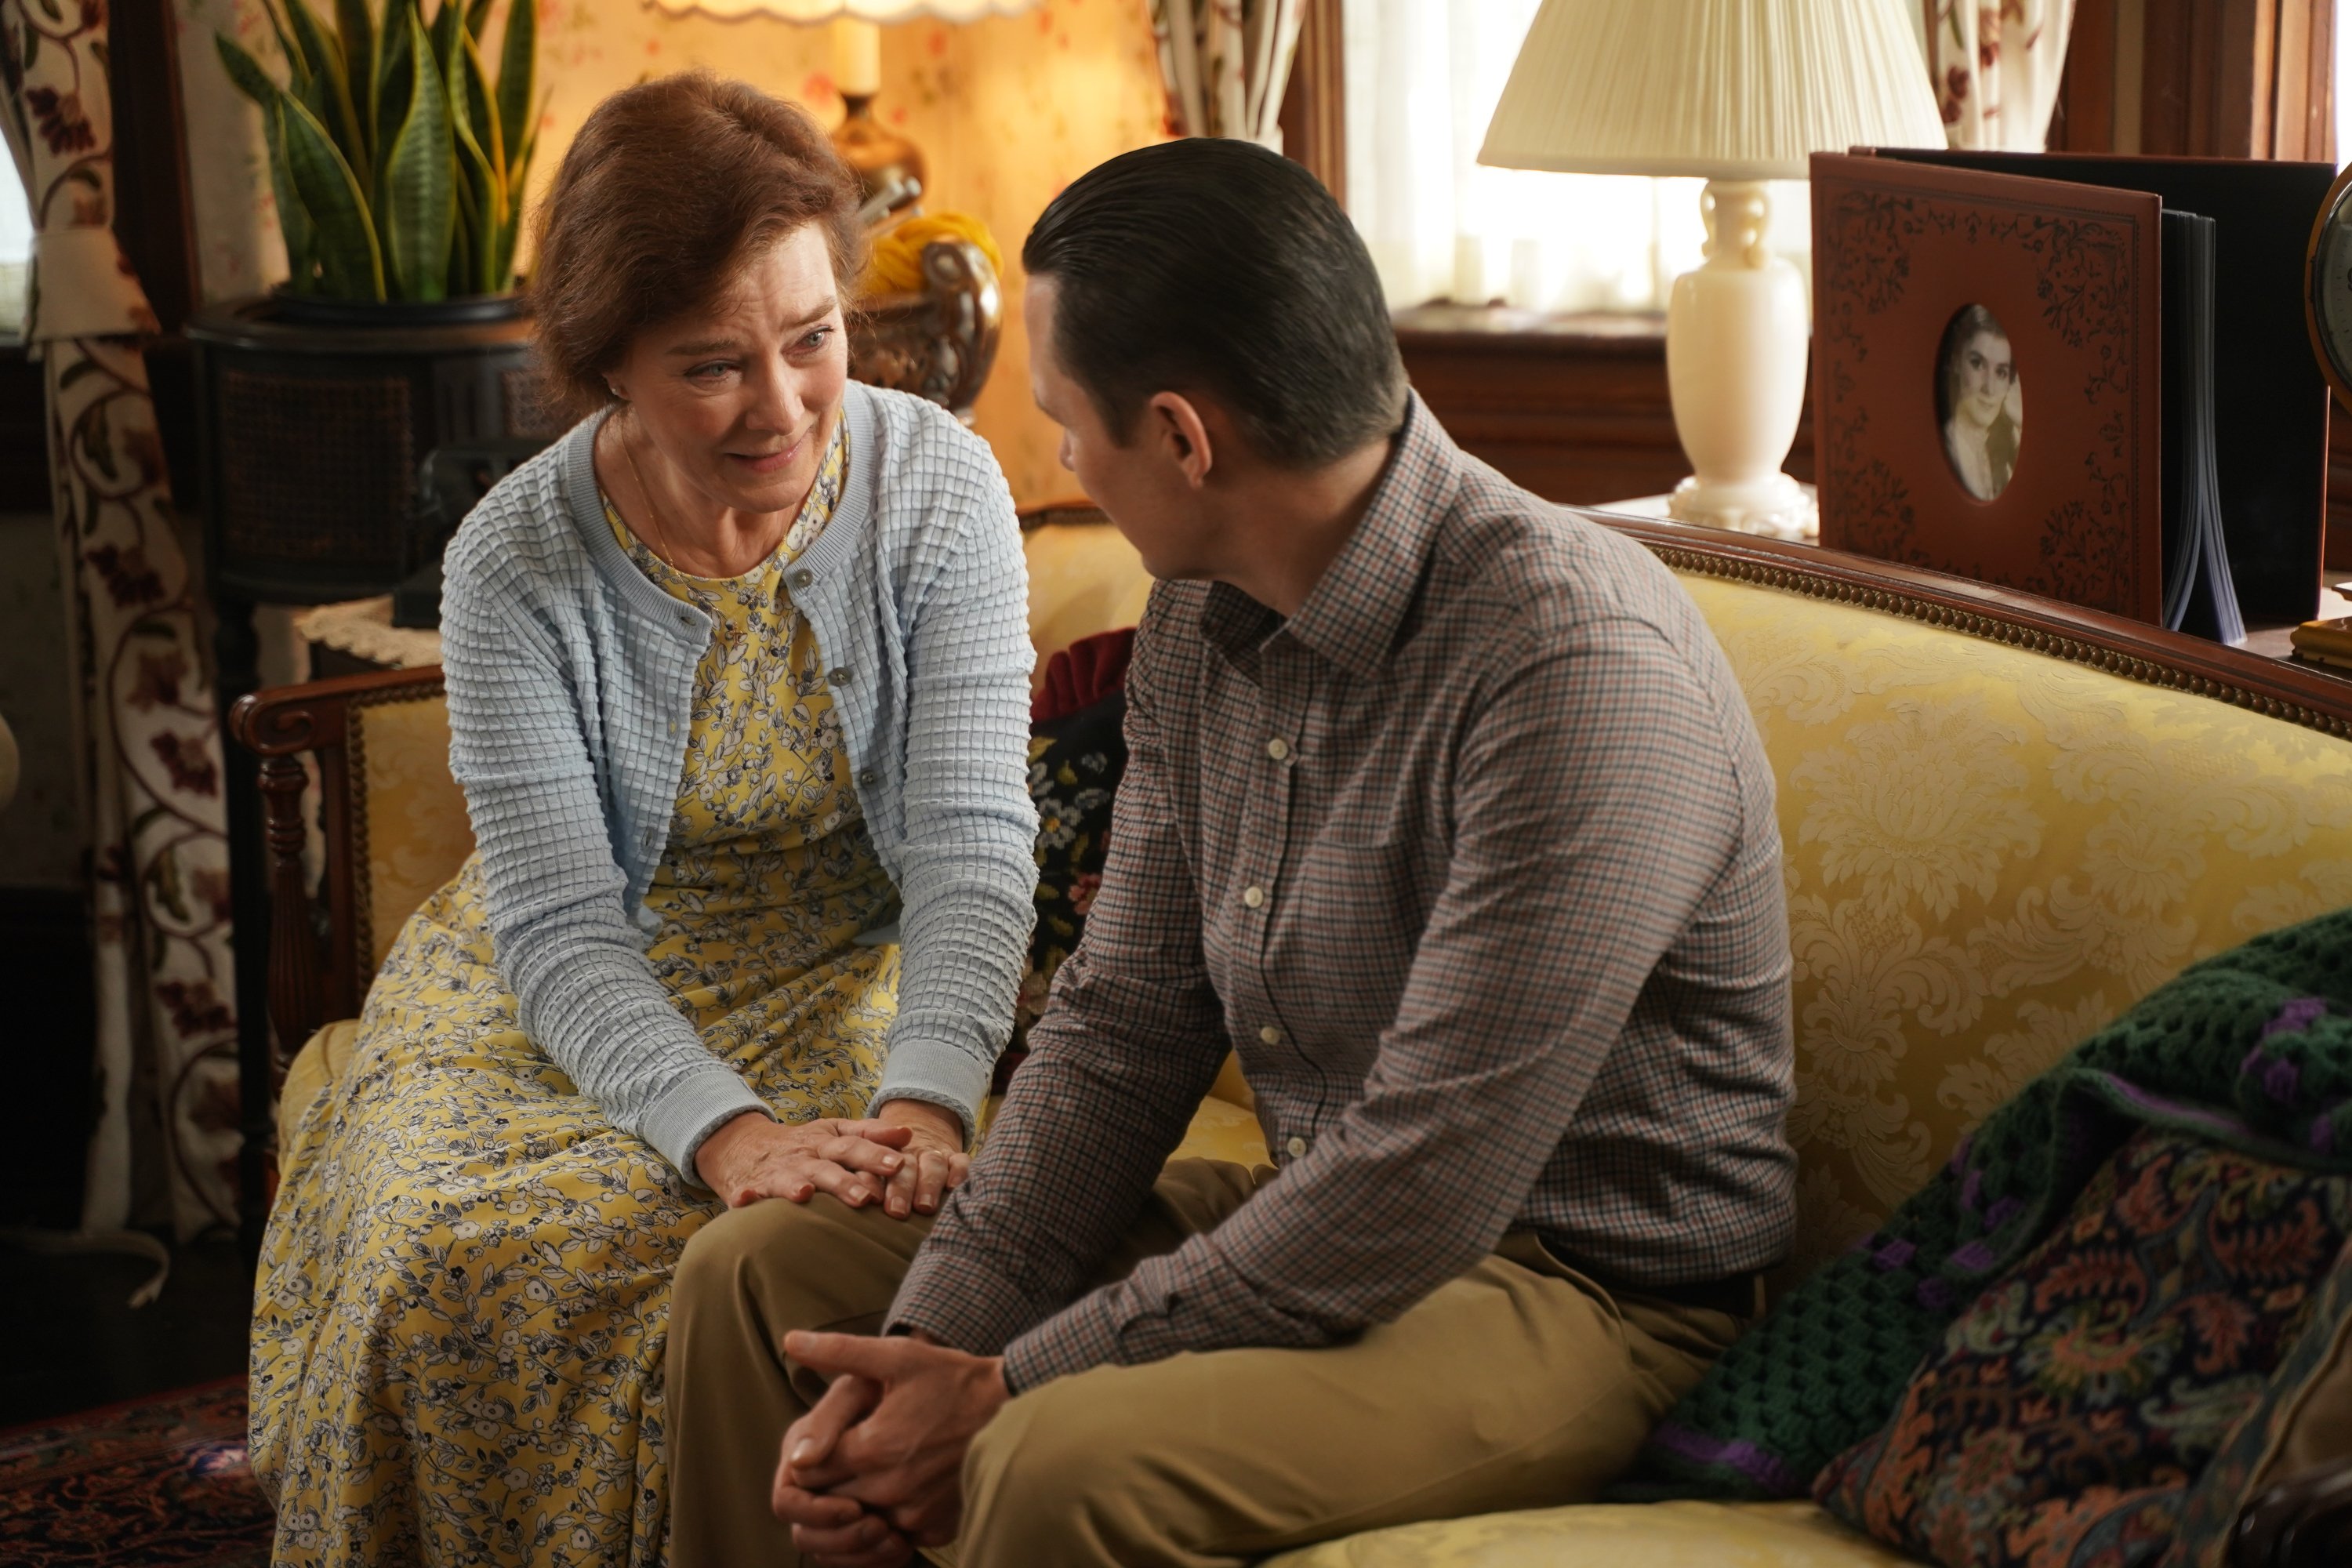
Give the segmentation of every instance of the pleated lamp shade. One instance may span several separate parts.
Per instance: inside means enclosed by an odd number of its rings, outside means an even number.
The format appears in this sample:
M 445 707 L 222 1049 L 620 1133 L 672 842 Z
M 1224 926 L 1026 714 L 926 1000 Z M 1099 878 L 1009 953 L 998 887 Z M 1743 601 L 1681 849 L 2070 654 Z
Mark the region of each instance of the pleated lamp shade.
M 697 13 L 726 19 L 761 16 L 805 25 L 847 19 L 887 25 L 924 18 L 961 24 L 997 15 L 1013 15 L 1031 7 L 1034 0 L 655 0 L 661 9 L 675 15 Z
M 1895 0 L 1545 0 L 1522 45 L 1478 155 L 1481 164 L 1548 171 L 1744 180 L 1806 177 L 1809 153 L 1856 146 L 1943 147 L 1945 132 L 1917 37 Z

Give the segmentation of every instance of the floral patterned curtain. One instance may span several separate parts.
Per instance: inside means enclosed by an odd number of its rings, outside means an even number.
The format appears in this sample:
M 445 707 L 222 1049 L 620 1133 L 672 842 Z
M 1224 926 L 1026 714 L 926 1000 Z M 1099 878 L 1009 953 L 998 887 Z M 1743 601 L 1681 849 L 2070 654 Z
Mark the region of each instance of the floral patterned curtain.
M 2032 153 L 2042 153 L 2060 89 L 2073 9 L 2073 0 L 1922 0 L 1927 6 L 1928 63 L 1951 147 Z
M 170 1223 L 182 1237 L 235 1216 L 236 1068 L 225 827 L 216 708 L 199 649 L 195 590 L 180 541 L 140 343 L 158 323 L 112 232 L 113 168 L 105 0 L 0 0 L 0 121 L 32 205 L 36 235 L 27 338 L 45 368 L 58 539 L 68 612 L 69 658 L 78 677 L 81 756 L 94 853 L 100 1118 L 90 1152 L 83 1228 L 100 1232 L 161 1216 L 132 1213 L 134 1143 L 145 1144 L 167 1174 Z M 149 1071 L 154 1086 L 152 1113 L 134 1107 L 132 1083 Z
M 1278 117 L 1303 19 L 1301 0 L 1151 0 L 1150 9 L 1167 97 L 1169 134 L 1220 136 L 1249 140 L 1278 152 L 1282 149 Z

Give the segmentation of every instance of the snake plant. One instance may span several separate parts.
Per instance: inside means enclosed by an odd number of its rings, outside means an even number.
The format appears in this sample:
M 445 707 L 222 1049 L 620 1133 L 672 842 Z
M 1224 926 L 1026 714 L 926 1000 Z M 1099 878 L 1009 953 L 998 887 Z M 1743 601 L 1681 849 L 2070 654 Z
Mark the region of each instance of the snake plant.
M 425 301 L 510 289 L 526 179 L 536 141 L 536 18 L 534 0 L 512 0 L 494 83 L 479 47 L 491 0 L 441 0 L 429 26 L 418 0 L 383 0 L 380 21 L 366 0 L 333 0 L 335 25 L 331 31 L 305 0 L 262 0 L 291 78 L 281 87 L 251 53 L 225 35 L 215 40 L 230 79 L 261 110 L 269 172 L 290 268 L 290 290 L 340 300 Z

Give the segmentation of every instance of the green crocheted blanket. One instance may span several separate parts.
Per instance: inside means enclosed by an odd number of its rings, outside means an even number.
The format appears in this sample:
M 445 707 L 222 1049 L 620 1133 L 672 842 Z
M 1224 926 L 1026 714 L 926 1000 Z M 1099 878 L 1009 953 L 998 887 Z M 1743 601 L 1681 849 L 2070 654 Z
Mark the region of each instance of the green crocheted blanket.
M 1659 1426 L 1620 1496 L 1700 1495 L 1759 1499 L 1803 1496 L 1824 1464 L 1885 1422 L 1919 1363 L 1960 1310 L 2062 1220 L 2088 1177 L 2137 1123 L 2181 1125 L 2266 1157 L 2352 1171 L 2352 909 L 2262 937 L 2182 972 L 2024 1088 L 1961 1144 L 1946 1168 L 1846 1254 L 1816 1270 L 1733 1345 Z

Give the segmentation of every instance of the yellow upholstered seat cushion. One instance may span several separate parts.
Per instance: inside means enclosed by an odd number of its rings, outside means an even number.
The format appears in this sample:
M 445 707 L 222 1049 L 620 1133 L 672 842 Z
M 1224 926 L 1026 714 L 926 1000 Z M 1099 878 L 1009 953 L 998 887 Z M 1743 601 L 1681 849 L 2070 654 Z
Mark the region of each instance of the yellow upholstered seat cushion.
M 2190 962 L 2352 900 L 2352 744 L 2277 719 L 1879 611 L 1690 573 L 1683 577 L 1728 656 L 1756 718 L 1778 782 L 1793 952 L 1798 1101 L 1789 1127 L 1801 1156 L 1799 1249 L 1782 1279 L 1842 1248 L 1924 1182 L 1963 1134 L 2031 1077 Z
M 1213 1094 L 1201 1102 L 1181 1143 L 1171 1155 L 1171 1159 L 1202 1158 L 1232 1162 L 1247 1166 L 1272 1164 L 1260 1127 L 1254 1112 Z
M 1693 1500 L 1634 1505 L 1589 1505 L 1519 1511 L 1418 1524 L 1366 1532 L 1269 1558 L 1263 1568 L 1897 1568 L 1912 1560 L 1847 1528 L 1807 1502 L 1730 1505 Z

